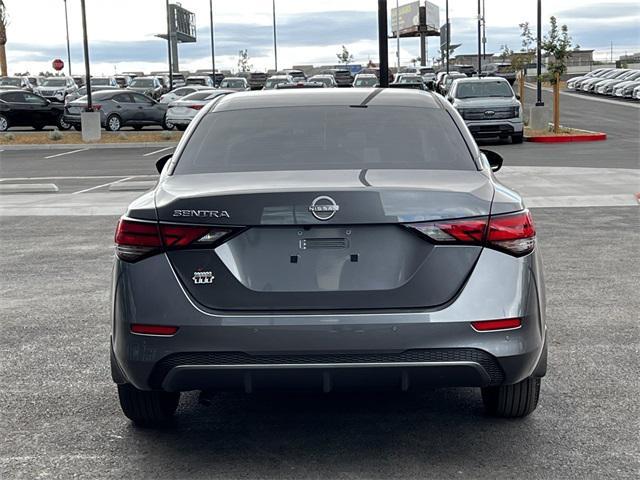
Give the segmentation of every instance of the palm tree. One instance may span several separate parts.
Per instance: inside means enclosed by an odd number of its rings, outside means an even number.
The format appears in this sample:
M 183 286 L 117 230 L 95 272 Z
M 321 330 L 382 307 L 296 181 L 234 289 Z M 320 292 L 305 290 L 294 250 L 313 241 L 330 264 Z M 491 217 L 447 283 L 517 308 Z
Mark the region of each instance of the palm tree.
M 0 75 L 7 76 L 7 69 L 6 52 L 5 48 L 7 40 L 6 31 L 7 21 L 6 8 L 4 2 L 4 0 L 0 0 Z

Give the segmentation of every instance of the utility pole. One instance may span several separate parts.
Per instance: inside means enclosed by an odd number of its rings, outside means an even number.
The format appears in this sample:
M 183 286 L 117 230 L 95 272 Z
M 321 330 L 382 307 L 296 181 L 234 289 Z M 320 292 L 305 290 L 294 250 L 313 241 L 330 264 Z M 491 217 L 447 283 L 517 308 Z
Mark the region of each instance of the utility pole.
M 64 0 L 65 15 L 66 29 L 66 35 L 68 63 L 68 68 L 69 76 L 72 76 L 71 58 L 70 51 L 69 27 L 68 17 L 67 4 L 67 0 Z
M 537 97 L 536 106 L 545 106 L 542 97 L 542 85 L 541 80 L 542 56 L 541 52 L 542 36 L 542 25 L 541 0 L 537 0 Z
M 214 87 L 216 83 L 215 68 L 215 57 L 214 34 L 213 10 L 213 0 L 210 0 L 210 32 L 211 52 L 212 72 L 212 76 Z
M 273 34 L 274 52 L 275 70 L 277 74 L 278 69 L 277 46 L 277 40 L 276 17 L 276 13 L 275 0 L 272 1 L 273 24 Z
M 83 30 L 83 41 L 84 57 L 85 67 L 86 85 L 87 107 L 87 111 L 93 111 L 92 95 L 91 88 L 91 83 L 90 62 L 89 58 L 88 37 L 87 30 L 86 15 L 85 0 L 81 0 L 81 10 Z
M 449 12 L 449 2 L 450 1 L 446 0 L 445 6 L 446 10 L 446 50 L 445 54 L 446 60 L 446 73 L 449 74 L 449 62 L 450 40 L 450 35 Z
M 171 30 L 172 30 L 171 26 L 170 11 L 169 0 L 166 0 L 167 29 L 168 54 L 169 74 L 170 90 L 173 90 L 173 76 L 172 55 L 172 47 Z
M 383 88 L 388 87 L 389 83 L 388 52 L 388 27 L 387 10 L 388 12 L 387 0 L 378 0 L 378 31 L 379 53 L 379 86 Z
M 477 49 L 478 47 L 477 54 L 477 58 L 478 66 L 477 73 L 479 78 L 481 74 L 482 61 L 481 54 L 482 53 L 481 48 L 481 26 L 482 22 L 481 7 L 481 0 L 478 0 L 477 5 Z
M 400 73 L 400 38 L 399 23 L 400 25 L 399 19 L 400 15 L 399 8 L 399 0 L 396 0 L 396 23 L 397 57 L 397 74 Z

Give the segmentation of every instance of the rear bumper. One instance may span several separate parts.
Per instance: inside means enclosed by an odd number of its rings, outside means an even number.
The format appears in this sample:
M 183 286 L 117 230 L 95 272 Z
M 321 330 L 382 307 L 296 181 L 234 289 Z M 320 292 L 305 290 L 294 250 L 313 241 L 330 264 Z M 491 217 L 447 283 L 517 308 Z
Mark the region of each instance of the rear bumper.
M 112 343 L 115 382 L 128 382 L 142 390 L 159 389 L 170 391 L 205 390 L 242 390 L 250 392 L 270 388 L 306 388 L 328 391 L 371 386 L 407 390 L 419 389 L 423 386 L 483 386 L 515 383 L 531 375 L 538 365 L 545 341 L 544 296 L 536 253 L 519 259 L 485 249 L 466 286 L 452 304 L 437 311 L 385 313 L 340 313 L 231 315 L 207 311 L 192 301 L 182 289 L 164 255 L 155 256 L 133 265 L 115 261 Z M 523 318 L 521 329 L 477 333 L 469 321 L 515 316 Z M 131 334 L 130 323 L 180 326 L 178 332 L 171 337 Z

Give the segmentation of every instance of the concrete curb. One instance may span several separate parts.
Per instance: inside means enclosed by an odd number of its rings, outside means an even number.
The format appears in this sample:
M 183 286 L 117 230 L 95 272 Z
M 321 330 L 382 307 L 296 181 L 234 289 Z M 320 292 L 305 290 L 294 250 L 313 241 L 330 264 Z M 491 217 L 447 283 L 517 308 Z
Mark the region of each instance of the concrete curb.
M 0 184 L 0 193 L 4 194 L 15 193 L 55 193 L 59 191 L 57 185 L 50 183 L 44 183 L 42 184 Z
M 137 143 L 133 143 L 93 144 L 87 144 L 83 143 L 79 144 L 44 144 L 22 145 L 0 145 L 0 150 L 7 151 L 36 150 L 78 149 L 76 148 L 81 148 L 90 150 L 99 149 L 115 149 L 138 148 L 154 148 L 173 147 L 177 146 L 177 142 L 161 142 L 145 143 L 141 142 Z

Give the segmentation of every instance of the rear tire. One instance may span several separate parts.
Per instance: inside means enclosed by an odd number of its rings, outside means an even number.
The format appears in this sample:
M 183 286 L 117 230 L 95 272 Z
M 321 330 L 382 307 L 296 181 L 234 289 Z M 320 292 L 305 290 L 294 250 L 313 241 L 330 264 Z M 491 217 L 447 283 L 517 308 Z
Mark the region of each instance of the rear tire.
M 64 120 L 63 115 L 60 115 L 57 120 L 57 126 L 60 130 L 64 130 L 65 131 L 70 129 L 71 127 L 71 125 Z
M 106 125 L 106 130 L 114 132 L 120 130 L 120 129 L 122 125 L 122 121 L 118 115 L 112 115 L 107 118 Z
M 512 142 L 514 144 L 519 144 L 523 143 L 523 134 L 515 134 L 511 136 Z
M 6 116 L 2 115 L 0 115 L 0 132 L 2 132 L 7 131 L 10 125 L 10 124 Z
M 173 130 L 175 126 L 171 123 L 172 122 L 167 121 L 166 115 L 162 120 L 162 124 L 161 125 L 164 130 Z
M 174 414 L 177 408 L 180 397 L 180 392 L 146 391 L 139 390 L 128 383 L 117 385 L 120 404 L 123 412 L 132 422 L 139 426 L 148 427 L 162 426 L 168 422 Z
M 81 131 L 81 125 L 73 125 L 73 129 L 77 131 Z
M 533 412 L 536 408 L 538 403 L 541 383 L 541 378 L 529 377 L 516 384 L 482 388 L 482 398 L 486 411 L 491 415 L 506 418 L 521 418 L 526 416 Z

